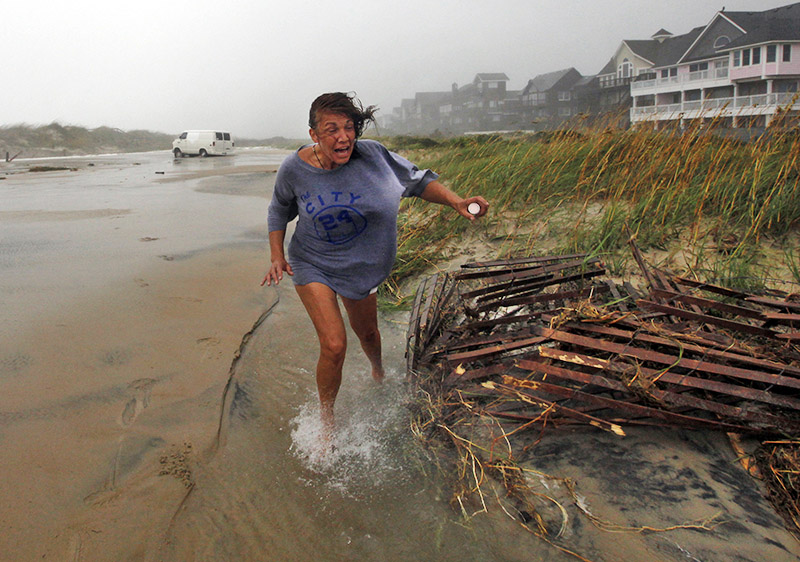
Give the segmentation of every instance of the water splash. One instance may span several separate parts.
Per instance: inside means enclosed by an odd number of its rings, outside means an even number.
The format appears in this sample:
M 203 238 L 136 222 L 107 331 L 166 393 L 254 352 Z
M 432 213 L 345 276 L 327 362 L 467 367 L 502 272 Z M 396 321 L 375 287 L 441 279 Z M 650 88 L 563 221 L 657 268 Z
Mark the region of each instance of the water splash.
M 395 372 L 389 372 L 381 385 L 371 380 L 368 374 L 359 374 L 344 382 L 336 404 L 336 431 L 330 444 L 323 446 L 321 422 L 316 394 L 309 397 L 291 421 L 292 452 L 306 468 L 323 477 L 327 485 L 348 495 L 380 484 L 388 479 L 395 480 L 404 473 L 404 452 L 411 438 L 407 429 L 406 389 L 403 377 Z

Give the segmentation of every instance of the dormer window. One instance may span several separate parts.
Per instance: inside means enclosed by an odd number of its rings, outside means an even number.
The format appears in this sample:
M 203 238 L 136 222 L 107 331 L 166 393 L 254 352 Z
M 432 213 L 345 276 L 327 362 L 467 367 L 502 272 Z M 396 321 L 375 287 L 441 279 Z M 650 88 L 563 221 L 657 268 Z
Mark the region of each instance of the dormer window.
M 617 74 L 618 78 L 628 78 L 632 76 L 633 72 L 633 65 L 626 57 L 618 67 Z
M 726 46 L 730 43 L 730 39 L 727 35 L 722 35 L 717 37 L 713 44 L 714 50 L 718 50 Z

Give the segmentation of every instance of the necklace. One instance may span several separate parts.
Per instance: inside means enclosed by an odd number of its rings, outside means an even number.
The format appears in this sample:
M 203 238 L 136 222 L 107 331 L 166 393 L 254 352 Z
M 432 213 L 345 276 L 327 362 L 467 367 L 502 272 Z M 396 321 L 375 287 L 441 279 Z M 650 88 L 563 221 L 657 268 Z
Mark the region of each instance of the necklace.
M 326 169 L 323 165 L 317 153 L 316 149 L 316 145 L 312 145 L 312 149 L 317 161 L 322 169 Z

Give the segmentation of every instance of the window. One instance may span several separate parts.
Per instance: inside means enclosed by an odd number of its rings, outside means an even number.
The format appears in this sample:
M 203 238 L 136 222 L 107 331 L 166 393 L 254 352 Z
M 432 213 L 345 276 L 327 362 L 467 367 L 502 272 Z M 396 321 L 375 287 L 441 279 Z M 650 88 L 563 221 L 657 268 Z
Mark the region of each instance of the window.
M 789 44 L 784 44 L 783 47 L 783 56 L 782 58 L 783 62 L 791 62 L 791 45 Z
M 713 45 L 714 49 L 718 50 L 724 47 L 729 43 L 730 43 L 730 39 L 729 37 L 725 35 L 720 35 L 722 36 L 717 37 Z
M 699 101 L 702 99 L 702 95 L 701 90 L 691 90 L 685 92 L 684 97 L 684 101 Z
M 749 66 L 750 64 L 750 59 L 751 51 L 748 49 L 746 49 L 742 51 L 742 66 Z
M 567 117 L 571 115 L 571 111 L 569 107 L 559 107 L 558 112 L 559 116 L 563 117 Z
M 617 77 L 622 78 L 627 78 L 632 76 L 633 72 L 633 64 L 626 58 L 618 67 L 617 73 Z
M 723 60 L 714 61 L 714 66 L 715 70 L 714 77 L 718 79 L 727 78 L 728 74 L 729 60 L 724 58 Z
M 179 138 L 183 140 L 185 140 L 187 137 L 187 132 L 183 132 L 180 136 Z
M 741 66 L 741 52 L 736 50 L 733 54 L 733 67 L 737 67 Z
M 216 140 L 218 140 L 222 141 L 223 139 L 223 134 L 220 132 L 216 132 L 215 135 Z
M 752 49 L 752 64 L 755 65 L 760 64 L 761 60 L 761 47 L 757 47 Z
M 677 67 L 671 67 L 673 68 L 663 69 L 661 71 L 661 78 L 666 78 L 673 77 L 677 76 Z
M 777 58 L 777 45 L 768 45 L 766 55 L 766 63 L 772 63 L 776 62 Z
M 709 63 L 705 62 L 703 63 L 699 63 L 691 64 L 690 67 L 690 72 L 693 72 L 704 71 L 708 69 L 708 64 Z
M 568 91 L 559 91 L 558 94 L 558 100 L 561 101 L 570 101 L 571 99 L 571 93 Z
M 649 107 L 655 105 L 655 95 L 647 95 L 643 96 L 636 97 L 634 102 L 636 107 Z

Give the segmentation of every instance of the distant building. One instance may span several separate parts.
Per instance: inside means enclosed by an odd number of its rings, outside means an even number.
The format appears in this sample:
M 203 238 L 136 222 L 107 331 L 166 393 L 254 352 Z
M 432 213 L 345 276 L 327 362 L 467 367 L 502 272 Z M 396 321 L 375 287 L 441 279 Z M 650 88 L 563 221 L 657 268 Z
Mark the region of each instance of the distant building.
M 575 116 L 579 112 L 574 88 L 584 77 L 574 68 L 568 68 L 562 70 L 539 75 L 529 81 L 522 91 L 520 98 L 522 114 L 531 126 L 524 128 L 537 130 L 541 129 L 552 128 Z
M 633 103 L 630 117 L 633 124 L 651 123 L 657 127 L 683 125 L 692 120 L 719 120 L 724 127 L 767 127 L 779 116 L 796 123 L 800 106 L 796 98 L 800 83 L 800 2 L 779 8 L 758 12 L 718 12 L 706 26 L 697 28 L 682 36 L 673 36 L 667 33 L 636 46 L 635 51 L 653 65 L 645 72 L 641 72 L 631 84 Z
M 774 123 L 797 124 L 800 119 L 800 2 L 765 11 L 717 12 L 709 23 L 679 36 L 661 28 L 647 40 L 624 40 L 597 76 L 583 76 L 573 67 L 535 76 L 520 91 L 508 89 L 509 77 L 503 73 L 478 73 L 471 82 L 460 87 L 454 83 L 449 91 L 417 93 L 413 99 L 404 99 L 386 120 L 386 126 L 396 133 L 430 134 L 437 131 L 448 135 L 482 131 L 535 130 L 557 128 L 577 116 L 595 118 L 612 115 L 619 126 L 651 124 L 655 127 L 682 126 L 693 120 L 716 120 L 724 127 L 766 127 Z
M 518 106 L 518 92 L 508 92 L 506 86 L 509 79 L 505 73 L 479 73 L 474 77 L 473 81 L 461 87 L 454 83 L 450 91 L 417 93 L 413 99 L 403 99 L 399 108 L 395 108 L 392 119 L 386 122 L 396 134 L 428 134 L 438 131 L 444 134 L 458 134 L 474 130 L 492 130 L 507 127 L 512 121 L 519 120 L 514 108 Z

